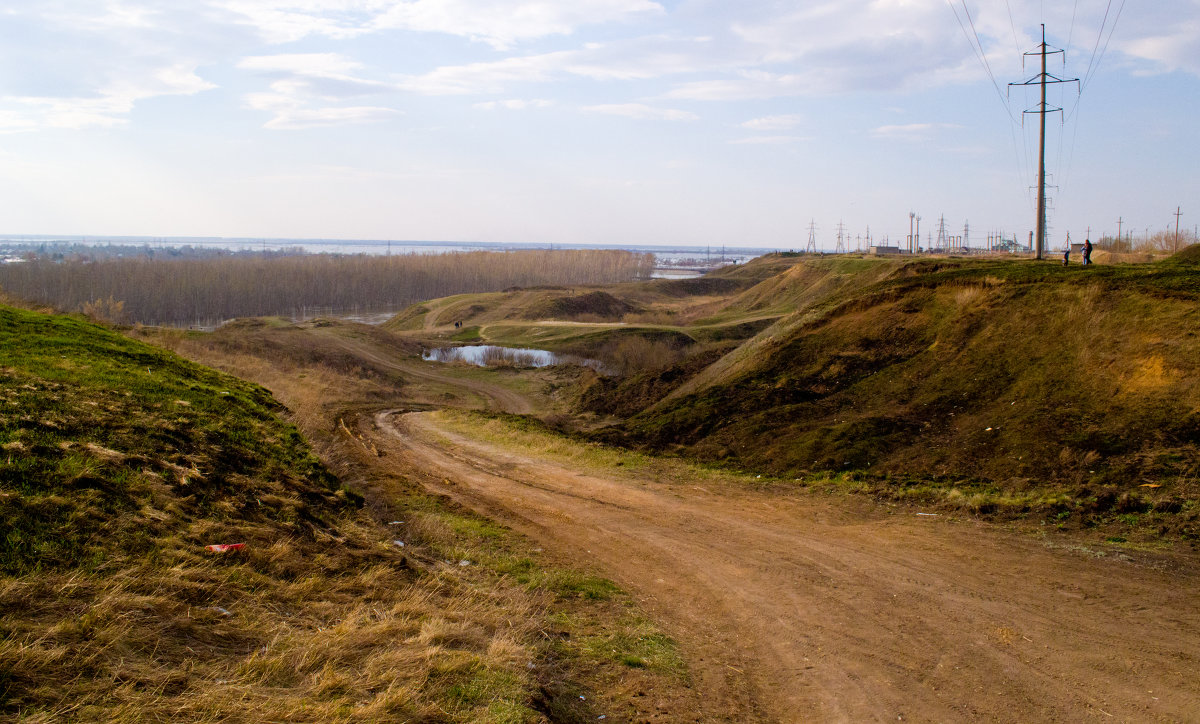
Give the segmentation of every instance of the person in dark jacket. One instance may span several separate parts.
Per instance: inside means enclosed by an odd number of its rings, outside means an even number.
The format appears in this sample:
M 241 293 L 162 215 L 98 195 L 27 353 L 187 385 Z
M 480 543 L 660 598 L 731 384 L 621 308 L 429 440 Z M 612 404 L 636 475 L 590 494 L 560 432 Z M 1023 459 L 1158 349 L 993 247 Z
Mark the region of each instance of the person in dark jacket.
M 1093 248 L 1093 246 L 1089 239 L 1085 239 L 1082 249 L 1083 261 L 1084 266 L 1091 264 L 1091 259 L 1090 259 Z

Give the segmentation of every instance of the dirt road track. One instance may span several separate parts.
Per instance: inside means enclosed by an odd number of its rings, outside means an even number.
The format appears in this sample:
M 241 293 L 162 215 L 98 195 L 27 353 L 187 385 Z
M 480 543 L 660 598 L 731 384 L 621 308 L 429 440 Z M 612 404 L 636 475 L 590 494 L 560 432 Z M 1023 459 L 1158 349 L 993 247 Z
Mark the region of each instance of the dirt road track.
M 487 401 L 490 409 L 515 414 L 529 414 L 533 412 L 533 406 L 525 397 L 505 387 L 483 381 L 470 379 L 436 370 L 437 363 L 430 363 L 403 357 L 390 356 L 379 352 L 366 343 L 342 336 L 327 335 L 327 337 L 342 348 L 364 359 L 400 372 L 411 379 L 453 386 L 472 392 Z
M 1192 561 L 1172 559 L 1136 563 L 1046 547 L 1042 543 L 979 525 L 884 511 L 871 505 L 802 494 L 784 496 L 698 484 L 670 484 L 584 474 L 547 460 L 528 457 L 440 429 L 429 415 L 380 413 L 375 419 L 381 447 L 385 445 L 430 485 L 607 575 L 632 592 L 679 642 L 706 699 L 705 721 L 1009 721 L 1113 722 L 1200 721 L 1200 576 Z

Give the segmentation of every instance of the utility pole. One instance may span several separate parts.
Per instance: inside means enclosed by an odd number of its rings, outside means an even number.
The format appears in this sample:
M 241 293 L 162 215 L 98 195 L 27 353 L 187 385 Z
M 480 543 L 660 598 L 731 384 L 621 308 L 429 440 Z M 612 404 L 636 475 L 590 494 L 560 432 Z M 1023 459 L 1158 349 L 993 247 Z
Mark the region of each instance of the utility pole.
M 846 251 L 844 240 L 844 224 L 839 220 L 837 235 L 837 239 L 835 253 L 845 253 Z
M 1176 220 L 1174 251 L 1173 253 L 1178 253 L 1179 249 L 1179 227 L 1181 212 L 1181 207 L 1177 206 L 1177 210 L 1175 214 Z
M 1062 53 L 1065 65 L 1065 52 L 1061 49 L 1051 50 L 1045 41 L 1045 27 L 1042 23 L 1042 41 L 1036 52 L 1026 52 L 1025 56 L 1041 56 L 1041 73 L 1022 83 L 1010 83 L 1009 87 L 1040 85 L 1040 102 L 1036 110 L 1027 110 L 1023 113 L 1034 113 L 1040 116 L 1038 191 L 1036 259 L 1042 259 L 1045 244 L 1046 204 L 1045 190 L 1046 186 L 1045 155 L 1046 131 L 1046 114 L 1053 112 L 1062 112 L 1062 108 L 1052 108 L 1047 105 L 1046 96 L 1046 85 L 1073 82 L 1079 83 L 1079 79 L 1064 80 L 1047 74 L 1047 56 Z
M 1117 238 L 1118 242 L 1120 241 L 1122 236 L 1121 231 L 1123 223 L 1123 217 L 1119 217 L 1118 222 L 1118 233 Z
M 810 223 L 808 240 L 806 248 L 806 253 L 817 253 L 815 234 L 815 218 Z

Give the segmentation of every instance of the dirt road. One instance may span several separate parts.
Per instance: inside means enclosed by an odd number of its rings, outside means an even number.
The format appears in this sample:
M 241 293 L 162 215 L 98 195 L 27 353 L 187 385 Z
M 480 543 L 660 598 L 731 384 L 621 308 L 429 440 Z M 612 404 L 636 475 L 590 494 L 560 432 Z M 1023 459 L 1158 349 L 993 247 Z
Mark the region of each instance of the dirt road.
M 326 334 L 326 339 L 363 359 L 397 371 L 411 379 L 455 387 L 472 393 L 482 398 L 490 409 L 515 414 L 530 414 L 535 409 L 527 398 L 501 385 L 471 379 L 442 370 L 437 369 L 439 363 L 425 362 L 421 360 L 382 353 L 363 341 L 338 335 Z
M 706 699 L 705 721 L 1063 721 L 1200 721 L 1200 575 L 1193 563 L 1174 559 L 1138 563 L 1061 549 L 981 525 L 888 511 L 863 501 L 731 489 L 717 484 L 667 483 L 580 472 L 555 462 L 509 451 L 441 429 L 428 414 L 379 414 L 375 419 L 381 447 L 385 445 L 433 487 L 541 541 L 548 548 L 604 573 L 630 591 L 679 642 Z

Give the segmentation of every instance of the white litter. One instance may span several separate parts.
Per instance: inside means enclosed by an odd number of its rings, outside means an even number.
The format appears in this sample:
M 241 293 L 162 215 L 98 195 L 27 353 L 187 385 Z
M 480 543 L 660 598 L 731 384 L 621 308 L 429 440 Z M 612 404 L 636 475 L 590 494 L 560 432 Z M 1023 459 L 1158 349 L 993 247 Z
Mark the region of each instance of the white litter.
M 405 545 L 404 541 L 399 540 L 395 540 L 394 539 L 393 544 L 398 547 L 404 547 Z

